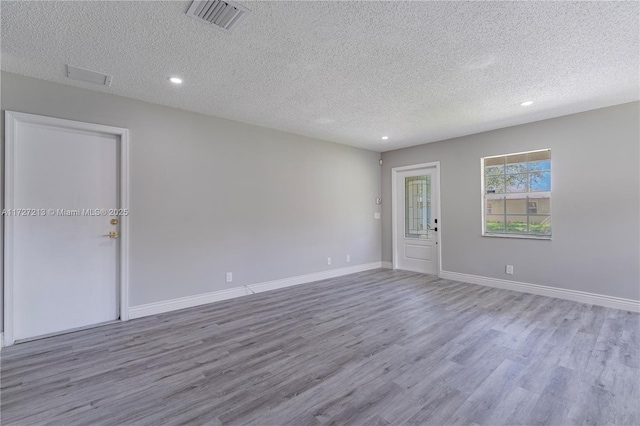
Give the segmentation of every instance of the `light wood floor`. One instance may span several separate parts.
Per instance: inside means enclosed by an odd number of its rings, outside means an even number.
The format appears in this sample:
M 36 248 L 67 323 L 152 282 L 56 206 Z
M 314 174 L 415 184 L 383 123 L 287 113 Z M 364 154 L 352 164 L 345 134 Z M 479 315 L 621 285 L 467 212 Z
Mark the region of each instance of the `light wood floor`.
M 639 314 L 444 280 L 435 277 L 399 271 L 376 270 L 117 324 L 21 344 L 1 350 L 1 419 L 3 425 L 59 424 L 64 425 L 204 424 L 299 425 L 341 424 L 368 425 L 408 424 L 425 425 L 561 425 L 565 424 L 640 425 Z

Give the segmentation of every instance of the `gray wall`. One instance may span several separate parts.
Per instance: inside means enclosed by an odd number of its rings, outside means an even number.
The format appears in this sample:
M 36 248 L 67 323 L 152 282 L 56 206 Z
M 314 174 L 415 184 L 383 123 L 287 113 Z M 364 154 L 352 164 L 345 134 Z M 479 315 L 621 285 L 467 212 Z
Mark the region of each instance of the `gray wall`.
M 131 306 L 380 260 L 391 261 L 391 167 L 434 161 L 441 161 L 443 270 L 520 281 L 640 300 L 640 103 L 633 103 L 385 153 L 382 177 L 378 163 L 380 154 L 272 130 L 2 72 L 1 108 L 11 110 L 130 128 L 131 143 Z M 553 158 L 553 241 L 538 241 L 481 237 L 480 157 L 551 147 Z M 381 222 L 373 219 L 382 181 L 382 243 L 380 235 Z M 506 263 L 515 265 L 515 276 L 504 275 Z M 234 271 L 234 283 L 223 282 L 226 271 Z M 327 256 L 334 258 L 331 266 L 325 265 Z M 351 254 L 352 263 L 345 263 L 345 254 Z
M 443 270 L 447 271 L 531 283 L 640 300 L 640 132 L 640 104 L 636 102 L 484 133 L 383 153 L 382 194 L 383 200 L 382 261 L 392 261 L 391 214 L 391 167 L 436 161 L 441 163 L 441 216 Z M 504 154 L 551 147 L 552 153 L 552 209 L 553 239 L 549 241 L 481 237 L 481 218 L 480 157 Z M 515 274 L 511 276 L 504 273 L 506 263 L 515 266 Z
M 380 220 L 375 220 L 373 213 L 380 210 L 374 199 L 380 196 L 380 154 L 296 135 L 6 73 L 2 73 L 1 108 L 11 110 L 128 128 L 130 132 L 130 301 L 132 306 L 320 271 L 380 261 Z M 226 271 L 233 271 L 234 283 L 225 283 Z M 346 263 L 346 254 L 351 254 L 351 263 Z M 330 255 L 333 261 L 331 267 L 326 264 Z

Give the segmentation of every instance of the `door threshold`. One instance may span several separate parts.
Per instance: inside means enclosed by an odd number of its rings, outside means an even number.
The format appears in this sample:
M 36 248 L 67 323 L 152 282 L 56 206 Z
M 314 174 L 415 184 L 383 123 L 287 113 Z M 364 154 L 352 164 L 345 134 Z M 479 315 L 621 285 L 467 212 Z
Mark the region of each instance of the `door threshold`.
M 100 327 L 115 324 L 123 322 L 119 319 L 109 321 L 71 329 L 58 332 L 49 333 L 44 335 L 37 336 L 23 339 L 16 340 L 14 344 L 19 344 L 39 340 L 46 339 L 52 337 L 59 336 L 76 332 Z

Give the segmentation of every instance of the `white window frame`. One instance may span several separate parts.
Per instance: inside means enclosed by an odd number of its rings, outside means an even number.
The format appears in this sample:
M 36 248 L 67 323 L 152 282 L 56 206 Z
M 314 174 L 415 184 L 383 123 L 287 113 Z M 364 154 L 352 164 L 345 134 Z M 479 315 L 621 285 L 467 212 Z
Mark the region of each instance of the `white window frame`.
M 481 186 L 481 216 L 482 236 L 485 237 L 510 238 L 540 240 L 548 241 L 552 240 L 552 235 L 545 235 L 505 233 L 492 233 L 486 231 L 487 201 L 485 183 L 485 160 L 493 158 L 498 158 L 547 151 L 551 151 L 550 147 L 549 148 L 541 149 L 482 157 L 480 160 Z M 549 194 L 549 198 L 551 201 L 552 187 L 549 191 L 535 192 L 526 192 L 518 193 L 527 196 L 526 213 L 528 223 L 529 213 L 529 205 L 528 194 L 538 194 L 542 193 Z M 507 213 L 506 210 L 507 206 L 505 197 L 504 211 L 505 217 Z M 552 213 L 550 209 L 549 217 L 552 217 Z M 550 171 L 553 177 L 552 169 Z

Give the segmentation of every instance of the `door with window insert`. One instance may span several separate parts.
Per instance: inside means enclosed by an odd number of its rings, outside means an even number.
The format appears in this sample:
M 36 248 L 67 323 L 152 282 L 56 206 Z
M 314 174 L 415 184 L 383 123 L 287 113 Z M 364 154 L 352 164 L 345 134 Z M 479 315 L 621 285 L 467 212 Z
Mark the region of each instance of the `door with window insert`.
M 394 268 L 430 274 L 438 274 L 438 226 L 436 214 L 437 210 L 437 176 L 435 167 L 426 168 L 397 172 L 396 185 L 396 228 L 395 256 L 396 264 Z

